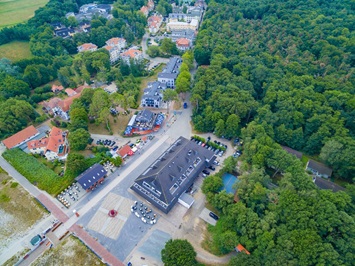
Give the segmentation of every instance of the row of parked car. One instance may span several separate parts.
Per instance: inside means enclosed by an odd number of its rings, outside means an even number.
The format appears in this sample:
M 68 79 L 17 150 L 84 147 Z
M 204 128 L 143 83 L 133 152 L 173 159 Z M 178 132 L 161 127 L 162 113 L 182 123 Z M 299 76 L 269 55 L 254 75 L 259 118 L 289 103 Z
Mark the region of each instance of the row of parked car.
M 215 140 L 214 141 L 215 144 L 218 145 L 218 148 L 215 147 L 211 145 L 208 145 L 208 144 L 210 141 L 210 137 L 206 140 L 208 140 L 207 143 L 205 143 L 200 140 L 193 137 L 191 137 L 191 140 L 195 141 L 198 145 L 200 145 L 205 148 L 212 151 L 217 155 L 221 157 L 222 157 L 225 151 L 228 147 L 227 145 Z
M 100 140 L 97 140 L 96 144 L 98 145 L 102 145 L 106 146 L 110 148 L 114 151 L 116 151 L 118 149 L 118 145 L 114 145 L 117 143 L 115 141 L 106 139 L 104 140 L 98 139 Z

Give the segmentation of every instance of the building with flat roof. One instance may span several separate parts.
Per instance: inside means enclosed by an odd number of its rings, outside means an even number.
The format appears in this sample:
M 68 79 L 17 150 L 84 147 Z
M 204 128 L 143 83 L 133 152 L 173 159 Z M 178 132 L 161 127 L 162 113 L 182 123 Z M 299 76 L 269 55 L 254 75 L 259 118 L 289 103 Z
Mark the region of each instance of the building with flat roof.
M 87 191 L 94 190 L 97 186 L 97 185 L 102 183 L 107 174 L 107 172 L 102 165 L 98 164 L 95 164 L 89 168 L 77 177 L 75 179 L 82 187 L 84 189 Z
M 212 164 L 216 157 L 213 152 L 183 137 L 179 137 L 168 149 L 164 151 L 158 159 L 154 162 L 137 178 L 135 180 L 131 188 L 133 190 L 163 212 L 168 213 L 173 207 L 183 193 L 188 189 L 198 176 L 204 169 Z

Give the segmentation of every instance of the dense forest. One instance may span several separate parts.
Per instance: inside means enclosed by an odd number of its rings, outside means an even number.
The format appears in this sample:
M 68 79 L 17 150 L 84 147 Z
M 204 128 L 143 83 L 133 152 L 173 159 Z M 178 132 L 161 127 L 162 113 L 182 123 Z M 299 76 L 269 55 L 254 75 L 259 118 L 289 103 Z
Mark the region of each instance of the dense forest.
M 228 120 L 238 123 L 240 128 L 254 120 L 267 126 L 273 139 L 280 144 L 302 151 L 312 156 L 319 155 L 321 159 L 335 170 L 335 176 L 350 180 L 354 177 L 355 163 L 351 155 L 355 153 L 355 77 L 354 73 L 355 55 L 355 6 L 354 1 L 272 1 L 268 0 L 250 1 L 219 1 L 210 2 L 200 31 L 198 35 L 194 52 L 196 61 L 201 65 L 207 65 L 199 68 L 192 92 L 192 100 L 194 107 L 193 121 L 197 130 L 205 132 L 214 131 L 218 135 L 222 135 L 230 124 Z M 240 133 L 235 131 L 224 135 L 229 138 L 234 137 Z
M 49 82 L 58 79 L 63 86 L 75 88 L 85 82 L 90 83 L 93 77 L 100 81 L 108 82 L 115 81 L 120 88 L 119 93 L 127 99 L 133 98 L 137 101 L 139 94 L 134 78 L 145 74 L 143 63 L 129 65 L 121 63 L 119 68 L 111 68 L 108 51 L 101 49 L 92 53 L 77 54 L 77 46 L 88 41 L 102 47 L 109 38 L 116 37 L 124 37 L 127 41 L 128 45 L 139 42 L 145 31 L 146 19 L 139 10 L 141 6 L 145 4 L 145 0 L 94 1 L 100 3 L 114 3 L 112 13 L 114 19 L 108 20 L 100 17 L 94 18 L 91 22 L 91 31 L 87 33 L 76 33 L 73 38 L 63 39 L 54 35 L 50 23 L 59 22 L 68 27 L 74 22 L 65 18 L 66 12 L 77 12 L 81 5 L 93 2 L 88 0 L 50 0 L 45 7 L 39 9 L 35 12 L 35 16 L 25 23 L 19 24 L 13 27 L 5 28 L 0 31 L 0 45 L 16 40 L 29 41 L 32 57 L 13 62 L 0 57 L 0 138 L 4 138 L 22 129 L 30 122 L 41 122 L 46 117 L 40 117 L 35 110 L 36 104 L 53 96 L 50 86 L 42 86 Z M 127 80 L 122 77 L 129 76 Z
M 312 177 L 306 173 L 302 162 L 282 149 L 280 143 L 319 158 L 335 170 L 335 175 L 352 182 L 354 177 L 355 131 L 355 79 L 354 74 L 355 52 L 355 34 L 354 1 L 305 1 L 261 0 L 255 1 L 233 0 L 217 0 L 210 3 L 196 41 L 195 58 L 200 66 L 196 75 L 191 97 L 194 108 L 193 119 L 195 128 L 200 131 L 209 132 L 228 138 L 239 137 L 243 139 L 243 154 L 239 160 L 239 181 L 234 185 L 237 192 L 235 203 L 232 195 L 221 189 L 223 185 L 222 174 L 234 172 L 238 160 L 231 157 L 226 159 L 220 172 L 205 179 L 202 188 L 208 200 L 219 212 L 221 216 L 215 227 L 209 227 L 211 238 L 208 243 L 209 248 L 217 254 L 229 253 L 240 242 L 251 255 L 241 253 L 231 259 L 229 266 L 244 265 L 355 265 L 355 185 L 349 184 L 346 190 L 334 193 L 328 190 L 319 190 L 312 181 Z M 281 173 L 277 186 L 271 184 L 271 175 Z M 237 124 L 237 130 L 227 130 Z

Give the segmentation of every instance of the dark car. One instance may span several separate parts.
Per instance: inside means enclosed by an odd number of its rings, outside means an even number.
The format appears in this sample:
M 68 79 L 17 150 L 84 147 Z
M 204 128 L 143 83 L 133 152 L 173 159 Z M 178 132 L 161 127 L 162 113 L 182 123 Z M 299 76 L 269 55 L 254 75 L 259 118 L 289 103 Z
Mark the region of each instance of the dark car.
M 112 147 L 117 143 L 114 141 L 109 145 Z
M 205 174 L 208 175 L 211 173 L 205 169 L 206 170 L 201 171 Z
M 212 166 L 207 167 L 213 171 L 215 170 L 215 167 L 211 165 Z
M 209 216 L 216 220 L 220 219 L 219 218 L 215 213 L 211 212 L 210 211 Z
M 118 149 L 118 146 L 114 146 L 112 150 L 115 151 Z

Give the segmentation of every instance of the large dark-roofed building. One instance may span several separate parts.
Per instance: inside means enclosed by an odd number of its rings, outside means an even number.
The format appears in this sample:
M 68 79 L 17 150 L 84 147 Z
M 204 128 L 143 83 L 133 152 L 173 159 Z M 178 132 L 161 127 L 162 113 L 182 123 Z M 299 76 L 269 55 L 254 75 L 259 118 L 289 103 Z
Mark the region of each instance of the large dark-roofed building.
M 95 164 L 89 168 L 84 172 L 74 179 L 78 180 L 77 181 L 82 187 L 84 189 L 87 191 L 94 190 L 99 183 L 101 184 L 104 180 L 105 175 L 106 177 L 107 172 L 102 165 L 98 164 Z
M 213 152 L 185 138 L 180 137 L 151 165 L 135 180 L 131 188 L 133 190 L 146 199 L 159 209 L 166 213 L 170 211 L 177 201 L 181 194 L 187 190 L 198 176 L 202 170 L 212 164 L 215 159 L 215 156 Z

